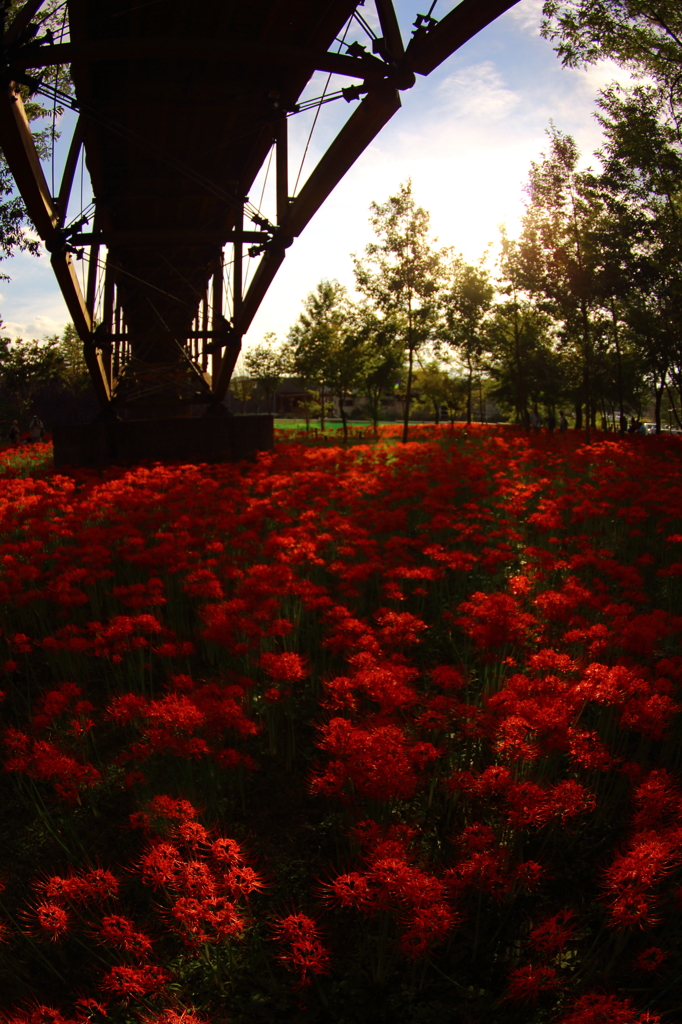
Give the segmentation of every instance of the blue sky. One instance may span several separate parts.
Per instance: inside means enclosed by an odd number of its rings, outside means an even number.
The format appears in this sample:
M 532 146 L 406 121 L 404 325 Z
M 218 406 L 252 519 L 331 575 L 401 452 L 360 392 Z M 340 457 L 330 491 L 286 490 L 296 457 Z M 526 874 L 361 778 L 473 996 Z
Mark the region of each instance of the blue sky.
M 354 166 L 291 249 L 245 340 L 246 345 L 260 341 L 264 333 L 272 330 L 282 339 L 300 312 L 301 302 L 322 277 L 335 278 L 353 289 L 351 252 L 360 254 L 372 235 L 367 213 L 372 200 L 382 202 L 410 176 L 417 202 L 430 211 L 433 236 L 475 262 L 498 237 L 498 225 L 505 223 L 513 236 L 523 210 L 523 188 L 531 161 L 543 152 L 549 120 L 575 137 L 587 164 L 595 162 L 592 153 L 600 144 L 600 131 L 593 117 L 597 91 L 615 78 L 626 82 L 626 73 L 608 64 L 585 71 L 563 69 L 549 43 L 539 37 L 542 0 L 523 0 L 461 49 L 426 79 L 419 77 L 414 89 L 402 93 L 403 107 Z M 38 338 L 61 330 L 68 317 L 45 254 L 39 260 L 22 254 L 0 266 L 13 280 L 0 283 L 0 313 L 6 335 Z M 301 183 L 352 108 L 343 100 L 323 107 L 304 166 Z M 309 130 L 312 116 L 301 114 L 291 120 L 291 172 L 294 179 Z M 406 41 L 416 14 L 429 8 L 420 0 L 398 0 L 396 7 Z M 249 198 L 269 213 L 272 204 L 272 172 L 267 181 L 257 180 Z M 320 95 L 327 77 L 322 74 L 309 84 L 308 95 Z M 455 5 L 450 0 L 439 0 L 433 14 L 441 17 Z M 362 10 L 370 23 L 374 22 L 372 0 Z M 78 175 L 74 203 L 80 205 L 80 179 Z M 347 38 L 367 42 L 359 32 L 352 32 Z M 62 164 L 64 147 L 58 147 L 56 164 Z M 84 200 L 88 199 L 88 181 L 84 176 Z

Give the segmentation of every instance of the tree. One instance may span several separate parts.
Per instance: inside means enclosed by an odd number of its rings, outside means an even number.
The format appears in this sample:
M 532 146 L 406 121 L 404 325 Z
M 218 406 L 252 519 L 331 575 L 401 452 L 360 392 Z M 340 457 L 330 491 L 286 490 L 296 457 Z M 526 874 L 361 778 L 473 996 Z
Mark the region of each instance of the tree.
M 367 302 L 356 306 L 355 311 L 356 330 L 361 335 L 364 348 L 363 372 L 359 386 L 359 389 L 366 399 L 375 436 L 378 436 L 378 428 L 382 410 L 382 403 L 387 392 L 393 393 L 396 384 L 404 374 L 404 352 L 401 339 L 396 336 L 394 321 L 387 319 L 381 319 Z
M 60 341 L 56 336 L 42 342 L 34 340 L 27 342 L 17 338 L 13 343 L 8 337 L 0 338 L 0 380 L 3 389 L 23 417 L 28 413 L 38 391 L 47 384 L 61 377 L 64 366 L 63 357 L 59 350 Z
M 247 352 L 244 357 L 244 366 L 247 373 L 253 380 L 257 381 L 265 397 L 267 413 L 273 412 L 273 400 L 277 390 L 287 370 L 287 362 L 286 355 L 275 348 L 277 339 L 274 332 L 267 332 L 264 337 L 264 341 Z
M 55 343 L 55 350 L 60 357 L 59 378 L 65 389 L 74 397 L 80 395 L 90 386 L 91 380 L 83 352 L 83 344 L 73 323 L 67 323 L 61 336 L 55 335 L 46 340 Z
M 438 330 L 439 296 L 442 287 L 444 250 L 435 250 L 429 236 L 429 213 L 416 205 L 409 179 L 383 204 L 371 203 L 370 222 L 379 241 L 368 244 L 362 258 L 353 255 L 357 288 L 371 303 L 379 317 L 391 324 L 391 330 L 400 338 L 407 360 L 402 441 L 407 442 L 413 376 L 416 353 L 429 341 L 435 339 Z
M 14 181 L 3 154 L 0 150 L 0 260 L 8 258 L 20 251 L 26 251 L 34 255 L 40 255 L 40 243 L 24 231 L 28 218 L 24 202 L 16 193 Z M 56 128 L 56 121 L 63 113 L 63 108 L 59 103 L 47 105 L 29 98 L 38 85 L 56 85 L 61 92 L 71 92 L 71 83 L 68 66 L 57 65 L 46 68 L 41 74 L 40 79 L 31 80 L 31 84 L 20 85 L 20 90 L 27 119 L 32 123 L 45 118 L 48 125 L 32 133 L 39 156 L 43 159 L 50 158 L 53 142 L 60 135 Z M 28 43 L 40 32 L 62 33 L 66 25 L 65 5 L 58 0 L 48 0 L 36 18 L 40 25 L 39 31 L 30 26 L 23 32 L 22 43 Z M 10 24 L 22 4 L 22 0 L 10 0 L 0 12 L 1 27 L 6 23 Z M 0 279 L 9 281 L 9 276 L 1 272 Z
M 240 376 L 233 376 L 230 381 L 229 390 L 240 405 L 242 414 L 244 414 L 247 402 L 252 398 L 255 390 L 255 382 L 248 377 Z
M 371 353 L 367 343 L 366 325 L 363 317 L 350 300 L 344 286 L 335 281 L 322 280 L 304 302 L 304 310 L 289 334 L 290 364 L 294 372 L 319 388 L 322 426 L 324 413 L 323 405 L 326 391 L 338 399 L 345 441 L 347 437 L 347 421 L 345 402 L 362 384 L 366 377 L 371 359 Z
M 492 303 L 495 292 L 488 270 L 483 267 L 467 264 L 460 256 L 450 263 L 447 289 L 444 299 L 445 340 L 458 351 L 461 362 L 466 367 L 467 391 L 466 415 L 468 424 L 472 423 L 474 382 L 478 377 L 479 385 L 482 366 L 483 344 L 483 323 Z
M 589 439 L 596 408 L 593 391 L 593 370 L 597 323 L 600 313 L 598 270 L 601 258 L 597 231 L 603 207 L 591 173 L 578 171 L 579 152 L 573 139 L 552 126 L 549 130 L 550 148 L 539 163 L 532 162 L 527 189 L 529 199 L 519 242 L 520 280 L 523 288 L 536 296 L 544 298 L 543 307 L 561 323 L 560 336 L 566 346 L 572 347 L 578 358 L 581 380 L 575 396 L 576 427 L 581 427 L 583 404 L 585 409 L 585 428 Z
M 542 33 L 545 37 L 558 43 L 556 49 L 564 64 L 573 67 L 610 58 L 640 74 L 649 76 L 668 92 L 675 106 L 682 100 L 682 7 L 678 0 L 545 0 Z
M 348 298 L 346 290 L 339 281 L 321 280 L 315 290 L 308 295 L 303 304 L 304 309 L 296 323 L 289 331 L 287 353 L 291 371 L 319 390 L 321 413 L 321 429 L 324 429 L 325 393 L 328 387 L 332 361 L 332 354 L 347 326 L 348 308 Z
M 682 151 L 677 126 L 655 89 L 641 86 L 628 91 L 613 87 L 600 94 L 598 118 L 605 132 L 605 143 L 600 155 L 604 168 L 599 184 L 610 212 L 616 240 L 611 239 L 612 263 L 618 266 L 610 273 L 616 283 L 611 296 L 614 330 L 618 341 L 616 308 L 646 366 L 646 376 L 655 399 L 657 431 L 660 427 L 662 398 L 666 389 L 676 388 L 682 400 L 682 158 Z

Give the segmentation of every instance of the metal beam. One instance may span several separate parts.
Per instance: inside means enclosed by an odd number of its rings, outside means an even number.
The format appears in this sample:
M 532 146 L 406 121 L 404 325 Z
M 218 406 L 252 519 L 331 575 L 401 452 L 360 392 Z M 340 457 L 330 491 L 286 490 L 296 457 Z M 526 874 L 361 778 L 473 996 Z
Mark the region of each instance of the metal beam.
M 276 201 L 277 219 L 279 226 L 283 223 L 288 213 L 289 203 L 288 158 L 288 120 L 285 116 L 277 122 L 276 129 Z
M 92 324 L 95 319 L 95 310 L 99 263 L 99 256 L 100 244 L 96 237 L 90 248 L 88 267 L 88 271 L 86 293 L 86 306 Z
M 63 224 L 67 216 L 69 200 L 84 137 L 84 119 L 81 114 L 76 122 L 64 168 L 57 204 L 57 210 L 60 224 Z
M 208 231 L 170 228 L 172 229 L 106 230 L 98 232 L 79 232 L 70 237 L 70 241 L 74 246 L 97 243 L 111 247 L 139 248 L 165 246 L 200 247 L 222 245 L 236 238 L 236 231 Z M 243 242 L 266 242 L 271 236 L 260 231 L 245 231 L 241 233 Z
M 215 270 L 213 274 L 212 291 L 212 324 L 214 332 L 218 332 L 224 318 L 223 311 L 223 253 L 221 248 L 217 257 Z M 222 361 L 221 349 L 218 345 L 212 354 L 212 379 L 214 383 L 220 376 Z
M 51 263 L 73 323 L 83 343 L 84 357 L 90 373 L 98 400 L 102 406 L 106 406 L 110 400 L 110 389 L 100 355 L 92 341 L 92 321 L 81 292 L 73 263 L 68 253 L 61 251 L 52 254 Z
M 42 46 L 13 60 L 11 67 L 17 71 L 82 61 L 87 62 L 110 60 L 174 60 L 209 59 L 239 63 L 252 63 L 309 68 L 311 74 L 316 70 L 369 81 L 379 81 L 385 77 L 387 68 L 384 62 L 369 54 L 360 58 L 319 50 L 254 43 L 246 40 L 225 42 L 211 39 L 185 39 L 156 37 L 144 39 L 122 38 L 92 41 L 85 43 L 62 43 Z
M 58 220 L 58 215 L 43 172 L 20 95 L 11 88 L 0 90 L 0 147 L 25 203 L 28 214 L 42 239 L 47 241 L 53 237 Z
M 411 70 L 422 75 L 428 75 L 447 58 L 475 35 L 498 17 L 514 6 L 520 0 L 489 0 L 485 3 L 480 0 L 464 0 L 431 29 L 418 31 L 407 47 L 405 58 Z
M 344 175 L 401 105 L 397 90 L 384 85 L 374 90 L 365 97 L 314 169 L 300 193 L 291 203 L 279 237 L 275 237 L 260 262 L 242 303 L 240 315 L 235 318 L 233 334 L 240 344 L 285 257 L 286 248 L 293 238 L 301 232 Z M 214 385 L 214 395 L 219 402 L 225 397 L 232 370 L 226 360 Z
M 299 235 L 322 204 L 362 153 L 401 106 L 400 96 L 396 89 L 386 86 L 374 89 L 364 98 L 318 163 L 298 195 L 291 204 L 288 215 L 282 230 L 292 238 Z
M 241 347 L 241 339 L 248 329 L 267 291 L 284 259 L 285 251 L 284 247 L 270 247 L 260 261 L 256 271 L 242 303 L 240 316 L 233 332 L 237 339 L 237 345 Z M 214 395 L 218 403 L 224 399 L 236 360 L 236 355 L 232 364 L 226 359 L 221 367 L 220 373 L 214 383 Z
M 375 0 L 377 12 L 382 30 L 384 45 L 383 50 L 390 59 L 397 62 L 403 57 L 405 50 L 397 18 L 392 0 Z
M 45 0 L 28 0 L 18 12 L 13 20 L 6 30 L 2 45 L 8 46 L 15 42 L 45 2 Z
M 40 236 L 47 244 L 59 242 L 58 224 L 59 212 L 50 194 L 20 96 L 11 88 L 0 91 L 0 145 L 26 206 L 27 211 Z M 62 246 L 52 252 L 51 263 L 68 309 L 79 336 L 83 342 L 86 361 L 92 377 L 98 400 L 104 405 L 108 403 L 110 395 L 101 361 L 91 342 L 92 323 L 70 256 Z

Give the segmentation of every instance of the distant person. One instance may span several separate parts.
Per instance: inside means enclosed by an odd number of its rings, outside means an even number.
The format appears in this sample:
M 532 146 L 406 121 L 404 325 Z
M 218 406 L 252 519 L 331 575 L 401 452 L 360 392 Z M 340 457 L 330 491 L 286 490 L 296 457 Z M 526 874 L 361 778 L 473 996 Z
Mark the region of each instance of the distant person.
M 530 412 L 530 424 L 532 429 L 536 432 L 540 430 L 542 425 L 542 421 L 536 409 Z
M 21 433 L 18 422 L 16 419 L 12 422 L 8 434 L 8 438 L 11 444 L 18 445 L 19 443 Z
M 628 426 L 627 421 L 627 417 L 621 412 L 620 419 L 620 432 L 623 436 L 627 431 Z
M 563 411 L 560 411 L 559 428 L 560 432 L 563 433 L 567 430 L 568 422 L 566 417 Z
M 44 433 L 44 425 L 37 415 L 34 415 L 29 425 L 30 438 L 33 443 L 42 440 Z
M 547 418 L 547 428 L 548 432 L 553 433 L 555 429 L 556 425 L 556 419 L 554 413 L 550 412 Z

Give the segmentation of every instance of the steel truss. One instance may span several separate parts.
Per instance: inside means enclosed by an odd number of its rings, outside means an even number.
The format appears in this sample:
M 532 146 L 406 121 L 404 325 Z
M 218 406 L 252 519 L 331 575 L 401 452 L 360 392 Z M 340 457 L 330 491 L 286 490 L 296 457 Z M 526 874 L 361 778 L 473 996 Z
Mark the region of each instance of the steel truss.
M 39 40 L 35 22 L 46 0 L 27 0 L 3 32 L 0 96 L 0 145 L 35 228 L 51 255 L 51 262 L 68 309 L 84 347 L 85 358 L 102 408 L 152 410 L 157 397 L 175 403 L 209 408 L 223 402 L 245 335 L 289 248 L 346 173 L 401 106 L 400 92 L 415 85 L 416 75 L 425 76 L 518 0 L 464 0 L 439 21 L 419 14 L 411 40 L 404 45 L 392 0 L 374 0 L 382 37 L 372 39 L 372 54 L 355 41 L 344 53 L 239 38 L 193 39 L 147 35 L 52 43 L 49 33 Z M 270 96 L 271 113 L 259 164 L 248 169 L 249 181 L 223 182 L 191 172 L 197 186 L 229 203 L 231 221 L 212 228 L 117 226 L 97 199 L 93 226 L 65 223 L 68 204 L 90 125 L 97 122 L 131 145 L 130 131 L 100 110 L 80 100 L 77 83 L 75 100 L 61 97 L 80 111 L 57 195 L 51 196 L 20 96 L 21 85 L 39 89 L 39 69 L 76 62 L 90 74 L 100 70 L 104 63 L 188 58 L 211 62 L 239 61 L 257 69 L 275 67 L 304 85 L 316 70 L 344 76 L 356 83 L 338 94 L 359 104 L 295 196 L 290 195 L 288 128 L 290 116 L 306 105 L 278 95 Z M 154 252 L 156 260 L 181 249 L 195 252 L 202 265 L 202 285 L 191 284 L 194 307 L 190 326 L 172 327 L 174 304 L 182 301 L 174 292 L 172 273 L 164 287 L 131 270 L 131 255 L 140 250 Z M 162 355 L 145 358 L 144 344 L 130 332 L 128 321 L 131 287 L 143 292 L 165 339 Z M 239 184 L 249 187 L 273 146 L 276 177 L 276 224 L 262 218 L 238 191 Z M 73 257 L 89 251 L 87 282 L 83 295 Z M 338 5 L 340 26 L 363 5 L 352 0 L 331 0 Z M 245 289 L 245 257 L 261 257 L 250 283 Z M 224 288 L 225 246 L 231 268 L 231 295 Z M 69 0 L 69 7 L 82 8 L 90 2 L 105 6 L 108 0 Z M 182 174 L 182 157 L 168 163 Z M 144 152 L 144 139 L 131 139 Z

